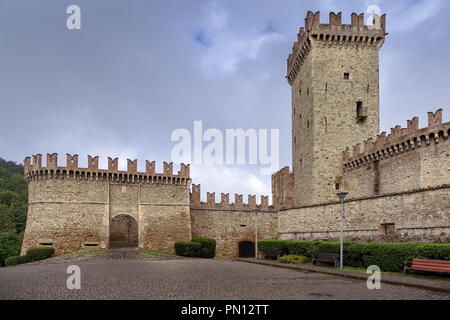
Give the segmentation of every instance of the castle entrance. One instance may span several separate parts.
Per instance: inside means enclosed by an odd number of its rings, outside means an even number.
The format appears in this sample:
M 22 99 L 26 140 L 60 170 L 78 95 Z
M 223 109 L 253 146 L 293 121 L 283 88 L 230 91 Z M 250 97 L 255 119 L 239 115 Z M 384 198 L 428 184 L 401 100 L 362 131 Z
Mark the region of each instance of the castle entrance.
M 255 256 L 255 246 L 254 242 L 248 241 L 243 241 L 239 243 L 239 257 L 248 258 L 254 258 Z
M 120 214 L 112 218 L 110 226 L 110 247 L 138 247 L 138 225 L 136 219 L 129 215 L 125 214 Z

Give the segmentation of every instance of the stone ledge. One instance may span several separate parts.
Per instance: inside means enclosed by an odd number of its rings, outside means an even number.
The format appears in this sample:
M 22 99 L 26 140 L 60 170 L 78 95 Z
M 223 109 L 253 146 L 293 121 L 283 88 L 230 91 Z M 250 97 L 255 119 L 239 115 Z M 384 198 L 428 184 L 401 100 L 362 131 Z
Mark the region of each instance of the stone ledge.
M 307 271 L 328 274 L 345 277 L 353 278 L 366 281 L 369 275 L 342 271 L 332 268 L 301 264 L 302 265 L 284 264 L 272 261 L 251 259 L 237 258 L 236 261 L 265 265 L 274 267 L 290 269 L 302 271 Z M 382 274 L 381 282 L 425 289 L 443 292 L 450 293 L 450 281 L 445 280 L 425 279 L 421 279 L 407 276 L 388 274 Z

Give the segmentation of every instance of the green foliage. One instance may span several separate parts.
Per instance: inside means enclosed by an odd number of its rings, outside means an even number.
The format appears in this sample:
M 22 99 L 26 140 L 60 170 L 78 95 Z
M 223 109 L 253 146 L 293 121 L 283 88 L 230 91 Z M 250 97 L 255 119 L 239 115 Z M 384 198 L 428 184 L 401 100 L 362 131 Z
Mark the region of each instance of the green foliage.
M 215 254 L 216 245 L 216 241 L 213 239 L 202 237 L 197 237 L 192 239 L 192 242 L 200 243 L 202 247 L 201 248 L 200 257 L 207 258 L 214 258 Z
M 286 244 L 289 254 L 302 256 L 311 257 L 315 256 L 317 253 L 317 247 L 315 242 L 309 241 L 288 241 Z
M 190 257 L 194 257 L 213 258 L 215 254 L 216 241 L 213 239 L 199 237 L 193 238 L 191 242 L 175 242 L 175 251 L 177 255 Z
M 280 257 L 278 261 L 282 263 L 295 264 L 304 264 L 310 262 L 310 259 L 304 256 L 296 255 L 287 255 Z
M 6 259 L 5 260 L 5 266 L 12 266 L 31 262 L 30 258 L 29 257 L 25 255 L 26 256 L 13 256 Z
M 29 258 L 32 261 L 36 261 L 46 259 L 50 257 L 54 254 L 54 248 L 48 247 L 43 247 L 39 248 L 31 248 L 27 250 L 26 254 Z
M 403 270 L 404 262 L 410 262 L 415 258 L 419 258 L 439 260 L 450 260 L 450 244 L 397 243 L 384 243 L 374 242 L 370 243 L 350 242 L 344 242 L 344 264 L 348 266 L 366 268 L 372 265 L 378 265 L 383 272 L 399 272 Z M 340 250 L 340 241 L 298 241 L 276 240 L 263 240 L 259 242 L 259 250 L 264 252 L 281 250 L 283 252 L 287 251 L 291 254 L 305 256 L 309 258 L 315 257 L 317 253 L 332 253 L 339 254 Z
M 201 253 L 202 246 L 201 243 L 195 242 L 176 242 L 175 245 L 175 251 L 177 255 L 189 257 L 199 257 Z
M 21 246 L 26 223 L 27 209 L 27 186 L 23 174 L 23 166 L 10 161 L 8 162 L 0 158 L 0 266 L 4 266 L 6 257 L 15 256 L 19 254 Z
M 292 241 L 282 240 L 261 240 L 263 241 L 258 241 L 258 251 L 268 253 L 266 252 L 275 251 L 281 251 L 281 255 L 285 255 L 289 253 L 287 244 Z

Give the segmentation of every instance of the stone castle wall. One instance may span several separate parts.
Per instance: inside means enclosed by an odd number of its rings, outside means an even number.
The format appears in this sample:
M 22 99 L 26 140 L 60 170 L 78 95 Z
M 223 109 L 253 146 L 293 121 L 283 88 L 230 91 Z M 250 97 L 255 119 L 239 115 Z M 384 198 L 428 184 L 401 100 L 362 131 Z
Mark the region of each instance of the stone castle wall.
M 407 128 L 397 127 L 391 130 L 391 134 L 387 136 L 384 132 L 375 139 L 370 139 L 364 142 L 364 150 L 360 144 L 353 147 L 353 154 L 349 147 L 343 153 L 344 181 L 344 189 L 350 193 L 349 197 L 356 198 L 373 196 L 377 195 L 439 186 L 450 182 L 450 143 L 448 138 L 450 131 L 450 122 L 442 124 L 442 109 L 434 113 L 429 113 L 429 126 L 422 129 L 418 128 L 419 121 L 417 117 L 408 122 Z
M 137 173 L 137 161 L 128 161 L 128 171 L 118 171 L 118 159 L 109 159 L 108 170 L 98 169 L 98 157 L 89 157 L 89 168 L 78 168 L 78 156 L 67 155 L 67 167 L 58 167 L 56 154 L 48 154 L 46 167 L 42 166 L 41 155 L 33 156 L 33 165 L 30 158 L 25 158 L 25 176 L 28 182 L 29 199 L 27 224 L 22 249 L 23 254 L 30 247 L 53 246 L 57 254 L 109 248 L 111 234 L 121 229 L 111 228 L 112 219 L 122 215 L 132 217 L 137 223 L 139 248 L 164 252 L 174 252 L 174 241 L 189 241 L 191 237 L 189 202 L 189 166 L 182 165 L 178 174 L 174 175 L 172 164 L 164 163 L 164 174 L 156 174 L 154 170 L 155 163 L 147 162 L 147 173 Z
M 450 155 L 448 138 L 450 123 L 442 124 L 442 110 L 429 114 L 428 128 L 418 129 L 419 118 L 412 119 L 404 130 L 399 126 L 391 130 L 391 135 L 379 134 L 379 85 L 378 52 L 384 42 L 386 29 L 386 16 L 378 17 L 377 29 L 364 25 L 364 15 L 352 14 L 351 25 L 343 25 L 341 14 L 330 13 L 329 24 L 320 24 L 320 13 L 308 12 L 304 28 L 301 28 L 288 61 L 287 79 L 292 87 L 292 99 L 294 206 L 281 208 L 278 219 L 280 239 L 339 239 L 340 210 L 336 194 L 337 190 L 347 192 L 345 226 L 347 239 L 374 240 L 430 241 L 434 242 L 449 241 L 449 213 Z M 279 196 L 278 188 L 273 188 L 273 196 Z M 280 172 L 273 175 L 273 180 L 279 179 Z
M 255 209 L 258 209 L 258 240 L 269 239 L 276 239 L 278 226 L 277 220 L 278 210 L 272 206 L 268 206 L 268 197 L 261 197 L 261 204 L 257 206 L 255 196 L 248 196 L 248 203 L 243 203 L 243 195 L 235 195 L 235 203 L 230 203 L 229 198 L 229 194 L 221 194 L 221 203 L 215 203 L 215 193 L 208 193 L 207 202 L 200 202 L 200 185 L 193 185 L 191 199 L 191 215 L 192 237 L 208 237 L 216 240 L 216 257 L 221 258 L 239 257 L 239 243 L 243 241 L 255 242 Z
M 384 42 L 385 34 L 385 16 L 381 17 L 380 28 L 374 28 L 364 25 L 364 15 L 357 16 L 353 13 L 351 25 L 342 25 L 342 15 L 330 13 L 329 24 L 320 24 L 320 13 L 308 12 L 304 27 L 299 30 L 298 39 L 288 60 L 288 80 L 292 87 L 292 137 L 293 141 L 292 160 L 294 179 L 294 206 L 309 205 L 321 202 L 332 201 L 335 196 L 335 185 L 342 180 L 341 152 L 346 146 L 361 143 L 368 137 L 374 136 L 379 133 L 379 69 L 378 52 Z M 358 116 L 358 104 L 361 108 Z
M 345 240 L 374 241 L 406 241 L 429 242 L 446 242 L 450 240 L 450 224 L 449 220 L 450 204 L 450 184 L 440 187 L 410 191 L 365 198 L 349 200 L 345 202 Z M 339 239 L 340 227 L 340 203 L 321 204 L 314 206 L 279 211 L 279 238 L 294 240 L 322 240 Z M 386 234 L 386 225 L 392 225 L 393 234 Z

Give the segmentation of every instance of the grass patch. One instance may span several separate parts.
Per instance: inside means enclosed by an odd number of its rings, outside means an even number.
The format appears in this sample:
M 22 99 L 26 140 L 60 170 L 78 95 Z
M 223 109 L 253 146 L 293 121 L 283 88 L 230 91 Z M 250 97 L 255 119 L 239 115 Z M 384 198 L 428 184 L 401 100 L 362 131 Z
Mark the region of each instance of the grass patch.
M 286 255 L 281 257 L 280 256 L 279 261 L 280 263 L 295 264 L 305 264 L 311 261 L 308 258 L 304 256 L 294 255 Z
M 104 250 L 98 250 L 94 251 L 89 251 L 77 252 L 65 254 L 54 256 L 50 258 L 52 259 L 62 257 L 80 256 L 89 255 L 94 255 L 101 254 L 107 252 Z
M 168 256 L 176 256 L 176 254 L 172 253 L 159 252 L 148 250 L 140 249 L 139 252 L 145 254 L 157 255 Z

